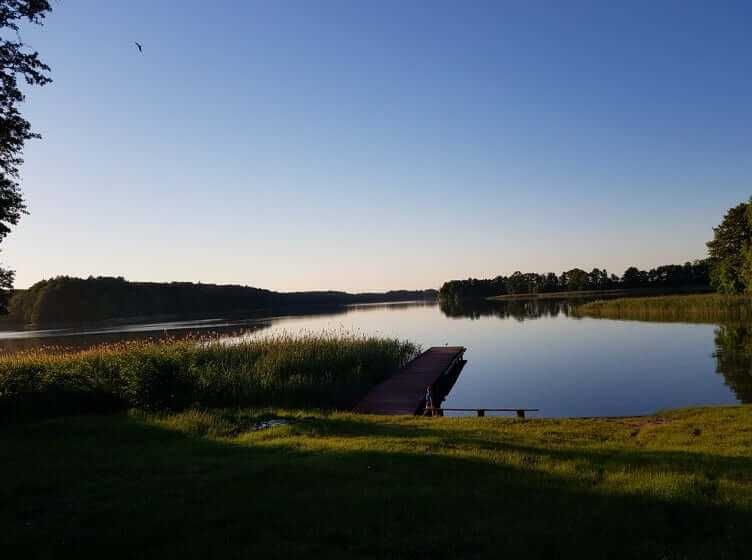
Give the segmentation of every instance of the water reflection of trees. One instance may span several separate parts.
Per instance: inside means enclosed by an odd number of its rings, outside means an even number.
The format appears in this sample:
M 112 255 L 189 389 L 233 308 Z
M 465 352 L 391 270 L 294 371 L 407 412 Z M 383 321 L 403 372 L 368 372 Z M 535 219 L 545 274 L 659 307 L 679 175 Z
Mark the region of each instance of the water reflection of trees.
M 350 312 L 350 306 L 338 305 L 309 305 L 307 306 L 287 306 L 275 309 L 276 313 L 272 316 L 272 310 L 260 310 L 253 312 L 229 314 L 223 317 L 182 316 L 178 315 L 161 317 L 161 322 L 154 321 L 148 322 L 123 320 L 74 323 L 64 325 L 48 324 L 41 325 L 39 330 L 11 330 L 12 337 L 4 337 L 0 330 L 0 352 L 15 352 L 45 346 L 52 346 L 71 349 L 82 349 L 101 344 L 107 344 L 130 340 L 159 340 L 167 338 L 176 339 L 213 336 L 225 338 L 241 337 L 268 328 L 286 319 L 316 317 L 324 315 L 344 315 Z M 379 307 L 363 305 L 362 309 L 376 309 Z
M 752 404 L 752 325 L 726 324 L 718 327 L 715 331 L 715 347 L 716 371 L 724 377 L 724 382 L 742 403 Z M 481 300 L 468 301 L 441 300 L 439 309 L 449 318 L 467 318 L 473 320 L 485 317 L 496 317 L 502 319 L 514 319 L 518 321 L 560 316 L 570 317 L 573 309 L 580 301 L 554 300 L 530 300 L 492 301 Z
M 735 394 L 742 403 L 752 403 L 752 325 L 722 325 L 715 330 L 715 345 L 716 371 L 723 375 L 726 384 Z
M 569 317 L 575 303 L 567 300 L 530 299 L 529 300 L 490 301 L 482 300 L 467 300 L 463 301 L 451 300 L 441 300 L 440 309 L 447 317 L 477 319 L 484 317 L 496 317 L 502 319 L 507 319 L 511 318 L 520 321 L 550 317 L 564 316 Z

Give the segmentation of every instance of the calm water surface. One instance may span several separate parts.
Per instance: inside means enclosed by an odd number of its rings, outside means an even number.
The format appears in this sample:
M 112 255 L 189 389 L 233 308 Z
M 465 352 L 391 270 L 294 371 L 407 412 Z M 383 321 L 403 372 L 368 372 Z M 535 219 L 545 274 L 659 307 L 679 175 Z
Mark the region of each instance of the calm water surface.
M 568 302 L 536 302 L 532 301 L 443 307 L 433 303 L 369 305 L 265 317 L 153 323 L 67 329 L 0 332 L 0 347 L 11 350 L 44 344 L 87 346 L 94 343 L 173 334 L 217 332 L 224 336 L 255 336 L 282 332 L 342 330 L 405 338 L 427 347 L 447 344 L 465 346 L 467 363 L 443 406 L 459 408 L 541 408 L 540 417 L 648 414 L 666 408 L 694 405 L 752 402 L 751 329 L 700 324 L 652 323 L 573 318 L 569 314 L 571 307 Z

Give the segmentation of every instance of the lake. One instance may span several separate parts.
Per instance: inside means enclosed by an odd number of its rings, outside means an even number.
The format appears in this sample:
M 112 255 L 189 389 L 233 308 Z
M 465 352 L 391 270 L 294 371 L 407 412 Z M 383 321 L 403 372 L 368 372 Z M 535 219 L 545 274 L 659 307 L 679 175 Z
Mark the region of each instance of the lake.
M 227 338 L 253 336 L 282 332 L 342 330 L 409 339 L 424 346 L 465 345 L 467 363 L 443 405 L 449 408 L 540 408 L 529 416 L 611 416 L 649 414 L 663 409 L 695 405 L 752 402 L 752 328 L 701 324 L 655 323 L 579 318 L 571 316 L 572 303 L 561 301 L 516 301 L 512 302 L 484 302 L 447 306 L 431 302 L 363 305 L 290 311 L 272 316 L 257 315 L 243 318 L 141 323 L 56 329 L 0 331 L 0 347 L 10 351 L 42 345 L 84 346 L 127 339 L 215 332 Z

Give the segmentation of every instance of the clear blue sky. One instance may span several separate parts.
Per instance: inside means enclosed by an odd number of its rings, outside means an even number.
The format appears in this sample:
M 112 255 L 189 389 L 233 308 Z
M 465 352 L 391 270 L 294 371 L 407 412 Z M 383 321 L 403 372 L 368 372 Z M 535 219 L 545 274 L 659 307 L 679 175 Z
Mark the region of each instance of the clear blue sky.
M 42 29 L 24 29 L 23 35 L 53 68 L 54 85 L 31 91 L 23 111 L 45 139 L 28 144 L 22 183 L 31 211 L 3 245 L 3 262 L 16 270 L 19 288 L 51 275 L 121 275 L 134 280 L 178 280 L 246 284 L 282 290 L 327 288 L 353 290 L 438 287 L 445 279 L 598 266 L 620 274 L 630 264 L 648 267 L 705 256 L 705 243 L 727 208 L 752 195 L 752 3 L 719 1 L 575 2 L 262 1 L 128 1 L 61 0 Z M 132 42 L 143 43 L 142 56 Z

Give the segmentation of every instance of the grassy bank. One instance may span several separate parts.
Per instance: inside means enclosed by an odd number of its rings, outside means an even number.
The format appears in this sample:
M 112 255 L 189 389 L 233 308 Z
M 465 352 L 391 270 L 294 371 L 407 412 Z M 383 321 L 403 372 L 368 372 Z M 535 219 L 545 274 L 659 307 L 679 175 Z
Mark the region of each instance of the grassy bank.
M 486 298 L 491 301 L 508 301 L 538 299 L 570 299 L 605 296 L 616 296 L 633 294 L 633 290 L 619 289 L 612 290 L 590 290 L 531 293 L 507 294 Z
M 317 335 L 262 337 L 228 345 L 215 340 L 194 340 L 122 343 L 75 351 L 50 348 L 0 355 L 0 417 L 28 417 L 87 412 L 104 412 L 133 407 L 155 410 L 179 410 L 189 406 L 214 407 L 237 406 L 273 406 L 333 408 L 350 407 L 371 387 L 414 356 L 418 349 L 409 342 L 338 333 Z
M 537 299 L 570 299 L 625 296 L 644 296 L 683 293 L 696 293 L 710 290 L 701 286 L 687 286 L 689 287 L 667 288 L 639 288 L 596 290 L 565 291 L 518 294 L 508 294 L 491 297 L 486 299 L 493 301 L 522 300 Z
M 658 417 L 617 420 L 543 420 L 390 418 L 304 412 L 281 413 L 295 424 L 252 432 L 253 423 L 269 415 L 247 410 L 72 417 L 0 427 L 0 525 L 0 546 L 9 557 L 88 556 L 159 558 L 283 558 L 307 556 L 333 558 L 497 558 L 506 554 L 527 558 L 745 558 L 752 521 L 752 410 L 748 407 L 723 407 L 669 412 Z
M 679 295 L 658 297 L 624 298 L 587 303 L 576 308 L 575 313 L 580 316 L 615 319 L 632 320 L 719 323 L 747 322 L 752 320 L 752 296 L 732 296 L 713 293 L 711 294 Z

